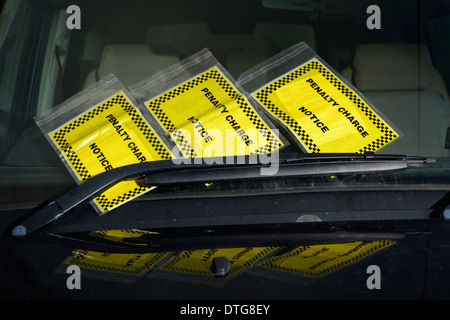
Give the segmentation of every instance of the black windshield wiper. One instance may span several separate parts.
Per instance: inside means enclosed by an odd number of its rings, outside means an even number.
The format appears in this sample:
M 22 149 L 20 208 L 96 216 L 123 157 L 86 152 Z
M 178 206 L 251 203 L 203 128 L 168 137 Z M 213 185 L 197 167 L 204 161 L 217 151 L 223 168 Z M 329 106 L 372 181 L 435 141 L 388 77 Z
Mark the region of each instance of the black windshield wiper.
M 91 200 L 96 196 L 119 182 L 126 180 L 137 180 L 150 186 L 159 186 L 173 184 L 197 183 L 259 179 L 289 178 L 340 175 L 374 174 L 405 170 L 411 162 L 419 162 L 424 163 L 430 161 L 426 158 L 397 155 L 376 155 L 372 153 L 358 154 L 344 153 L 346 154 L 293 154 L 274 160 L 269 157 L 245 156 L 217 158 L 190 159 L 184 162 L 180 161 L 164 160 L 128 165 L 104 172 L 86 181 L 38 211 L 22 223 L 14 228 L 12 232 L 14 236 L 25 236 L 59 219 L 72 209 Z M 264 169 L 270 169 L 271 166 L 273 170 L 267 171 L 272 174 L 264 174 Z
M 234 181 L 256 179 L 300 177 L 330 176 L 385 173 L 407 169 L 408 164 L 417 163 L 424 163 L 433 161 L 432 159 L 421 157 L 414 157 L 399 155 L 375 155 L 372 153 L 363 154 L 293 154 L 289 157 L 270 164 L 277 168 L 277 172 L 273 174 L 263 175 L 261 169 L 266 168 L 270 174 L 269 166 L 259 162 L 255 166 L 248 162 L 248 158 L 245 159 L 245 163 L 241 165 L 216 165 L 200 166 L 196 168 L 180 168 L 180 170 L 175 170 L 163 172 L 156 172 L 143 178 L 145 185 L 154 186 L 177 184 L 210 182 Z

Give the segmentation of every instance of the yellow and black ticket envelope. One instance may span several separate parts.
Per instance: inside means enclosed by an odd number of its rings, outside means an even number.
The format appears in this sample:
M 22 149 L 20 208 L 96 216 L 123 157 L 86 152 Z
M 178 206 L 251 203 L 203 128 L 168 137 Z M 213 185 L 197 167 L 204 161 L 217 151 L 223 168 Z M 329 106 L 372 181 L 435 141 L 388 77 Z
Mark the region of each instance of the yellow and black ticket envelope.
M 50 130 L 48 123 L 41 128 L 77 182 L 81 183 L 100 173 L 119 167 L 136 163 L 158 160 L 172 160 L 172 154 L 169 147 L 154 130 L 145 119 L 133 99 L 118 87 L 113 90 L 99 90 L 110 96 L 98 102 L 88 97 L 89 93 L 84 92 L 87 96 L 83 98 L 88 101 L 84 108 L 79 108 L 75 115 L 68 110 L 71 106 L 77 109 L 82 102 L 83 92 L 75 99 L 70 100 L 55 112 L 59 115 L 64 115 L 67 121 Z M 138 185 L 135 181 L 123 181 L 113 186 L 93 199 L 93 205 L 100 214 L 104 213 L 154 188 L 154 187 Z M 38 124 L 46 120 L 44 116 L 43 119 L 37 119 Z M 53 120 L 53 125 L 59 122 Z M 117 82 L 113 80 L 117 87 Z
M 188 58 L 130 89 L 138 97 L 143 101 L 159 124 L 179 147 L 185 157 L 193 158 L 198 157 L 218 157 L 257 154 L 268 154 L 283 147 L 284 143 L 274 131 L 273 125 L 257 111 L 247 98 L 237 87 L 234 81 L 206 48 L 192 57 Z M 157 87 L 162 83 L 166 83 L 165 87 Z
M 401 132 L 397 129 L 359 92 L 351 85 L 347 83 L 330 67 L 323 61 L 305 43 L 300 43 L 284 51 L 246 72 L 240 77 L 238 81 L 264 109 L 284 127 L 306 152 L 316 153 L 353 152 L 363 153 L 368 151 L 373 153 L 401 136 Z
M 165 252 L 147 253 L 115 253 L 91 251 L 78 249 L 74 252 L 72 256 L 68 257 L 64 262 L 65 265 L 76 265 L 80 267 L 102 271 L 104 272 L 125 274 L 135 276 L 140 276 L 144 275 L 153 268 L 161 260 L 169 254 Z

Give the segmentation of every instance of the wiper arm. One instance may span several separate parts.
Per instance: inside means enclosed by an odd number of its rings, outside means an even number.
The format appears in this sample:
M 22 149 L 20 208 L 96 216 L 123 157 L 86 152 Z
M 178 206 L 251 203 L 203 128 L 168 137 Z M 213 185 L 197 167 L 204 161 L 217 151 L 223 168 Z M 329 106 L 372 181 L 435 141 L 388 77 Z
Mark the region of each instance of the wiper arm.
M 277 172 L 271 175 L 262 175 L 262 167 L 267 169 L 268 165 L 260 163 L 253 165 L 247 163 L 240 165 L 218 165 L 200 166 L 194 170 L 191 168 L 181 168 L 177 170 L 162 172 L 158 172 L 150 175 L 146 175 L 143 180 L 144 184 L 150 186 L 157 186 L 178 184 L 210 182 L 237 181 L 255 179 L 330 176 L 385 173 L 402 170 L 406 169 L 410 163 L 423 163 L 432 162 L 433 159 L 421 157 L 415 157 L 400 155 L 375 155 L 372 153 L 363 154 L 339 153 L 331 153 L 327 154 L 294 154 L 290 157 L 282 159 L 275 163 L 270 164 L 276 168 Z
M 27 235 L 61 218 L 72 209 L 91 200 L 96 196 L 119 182 L 126 180 L 139 180 L 150 186 L 203 182 L 233 181 L 255 179 L 291 178 L 338 175 L 370 174 L 392 172 L 406 169 L 411 158 L 401 155 L 394 155 L 388 156 L 369 153 L 364 155 L 358 154 L 297 154 L 269 163 L 278 170 L 273 175 L 263 175 L 261 170 L 268 167 L 268 157 L 244 156 L 217 158 L 190 159 L 189 163 L 184 162 L 178 163 L 171 160 L 166 160 L 147 162 L 120 167 L 97 175 L 86 181 L 35 213 L 21 224 L 13 228 L 12 235 L 21 237 Z M 413 158 L 414 161 L 428 162 L 426 158 Z

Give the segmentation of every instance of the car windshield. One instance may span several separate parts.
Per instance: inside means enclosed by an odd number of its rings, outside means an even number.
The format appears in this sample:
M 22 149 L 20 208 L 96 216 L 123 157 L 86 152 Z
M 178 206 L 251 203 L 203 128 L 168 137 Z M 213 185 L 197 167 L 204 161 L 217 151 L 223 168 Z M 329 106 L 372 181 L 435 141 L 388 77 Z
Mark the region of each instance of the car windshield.
M 306 0 L 193 1 L 101 0 L 6 0 L 0 16 L 0 219 L 0 231 L 21 236 L 26 233 L 24 219 L 48 207 L 35 226 L 50 225 L 47 235 L 70 238 L 72 254 L 58 252 L 56 260 L 64 256 L 68 265 L 93 266 L 93 279 L 103 272 L 140 275 L 157 266 L 165 267 L 153 273 L 162 284 L 172 281 L 164 272 L 187 270 L 183 257 L 200 260 L 196 270 L 175 280 L 197 285 L 195 276 L 212 271 L 200 263 L 212 257 L 229 257 L 232 275 L 250 267 L 254 294 L 262 287 L 252 280 L 262 276 L 280 289 L 286 281 L 275 270 L 302 274 L 287 280 L 304 285 L 314 279 L 392 245 L 406 234 L 420 234 L 425 244 L 429 218 L 444 221 L 450 217 L 448 192 L 450 185 L 450 71 L 447 60 L 449 48 L 450 5 L 447 1 L 391 0 L 366 1 Z M 233 138 L 262 157 L 256 162 L 221 170 L 221 164 L 205 163 L 200 170 L 191 170 L 196 161 L 183 162 L 186 158 L 195 159 L 195 138 L 206 150 L 222 125 L 233 131 Z M 110 180 L 122 174 L 119 185 L 86 194 L 85 181 L 93 180 L 99 172 L 110 173 Z M 296 272 L 296 260 L 323 252 L 331 253 L 322 263 L 312 259 L 309 271 Z M 192 125 L 193 145 L 177 130 Z M 141 163 L 147 165 L 129 172 L 113 170 L 123 166 Z M 192 113 L 198 102 L 215 111 Z M 312 223 L 314 228 L 282 227 L 300 222 Z M 218 158 L 243 155 L 234 149 L 230 154 L 218 152 Z M 324 244 L 328 247 L 296 246 L 296 242 Z M 231 103 L 244 110 L 239 119 L 230 107 Z M 418 297 L 433 296 L 428 290 L 416 288 Z M 161 298 L 174 298 L 170 290 L 161 289 Z M 200 83 L 198 98 L 187 93 Z M 18 292 L 16 296 L 36 296 L 36 291 Z M 264 236 L 275 231 L 284 235 L 279 239 Z M 119 140 L 130 155 L 130 162 L 123 155 Z M 114 253 L 105 254 L 104 244 L 112 245 Z M 19 256 L 34 252 L 35 245 L 26 248 Z M 204 240 L 205 235 L 218 234 L 224 237 Z M 325 283 L 313 293 L 321 298 Z M 230 297 L 229 291 L 214 291 L 223 297 Z M 123 117 L 112 111 L 120 104 Z M 426 220 L 427 229 L 413 223 Z M 131 120 L 136 132 L 123 124 Z M 152 172 L 151 161 L 161 160 Z M 94 292 L 92 297 L 104 297 L 104 292 Z M 218 259 L 214 268 L 226 268 Z M 70 212 L 60 223 L 50 224 Z M 204 299 L 206 292 L 192 295 Z M 123 271 L 127 263 L 134 271 Z M 337 117 L 342 125 L 332 126 Z M 102 260 L 111 254 L 113 262 Z M 406 247 L 416 242 L 406 239 Z M 188 291 L 176 293 L 186 298 Z M 266 292 L 258 297 L 272 298 Z M 358 297 L 351 289 L 348 296 Z M 262 136 L 268 144 L 259 144 Z M 328 235 L 316 235 L 325 229 Z M 363 246 L 365 251 L 353 256 Z M 403 289 L 400 296 L 409 297 Z M 251 268 L 259 260 L 259 268 Z

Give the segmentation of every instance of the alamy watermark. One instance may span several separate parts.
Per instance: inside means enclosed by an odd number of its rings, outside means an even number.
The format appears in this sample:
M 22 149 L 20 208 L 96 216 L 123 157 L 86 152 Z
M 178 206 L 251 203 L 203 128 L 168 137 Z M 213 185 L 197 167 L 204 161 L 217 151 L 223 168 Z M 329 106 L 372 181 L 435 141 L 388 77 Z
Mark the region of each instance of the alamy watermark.
M 75 265 L 69 265 L 66 270 L 66 273 L 71 275 L 67 278 L 66 283 L 66 285 L 69 290 L 73 290 L 75 289 L 80 290 L 81 288 L 81 270 L 79 266 Z
M 200 164 L 213 165 L 232 164 L 261 164 L 260 175 L 276 175 L 279 169 L 279 150 L 278 145 L 272 150 L 266 145 L 270 143 L 263 134 L 262 136 L 257 129 L 250 129 L 246 130 L 246 136 L 238 135 L 234 129 L 226 129 L 224 136 L 223 131 L 213 128 L 208 130 L 208 140 L 205 144 L 201 134 L 191 134 L 190 130 L 182 129 L 176 129 L 172 134 L 174 141 L 185 146 L 192 146 L 193 157 L 182 156 L 177 146 L 171 152 L 177 157 L 172 160 L 176 164 Z M 273 128 L 270 132 L 271 136 L 278 144 L 279 130 Z M 240 156 L 243 150 L 245 150 L 246 157 Z
M 69 30 L 77 29 L 81 29 L 81 10 L 79 6 L 75 5 L 71 5 L 67 7 L 66 12 L 66 13 L 71 15 L 66 19 L 66 25 Z
M 371 290 L 376 289 L 381 289 L 381 270 L 379 266 L 375 265 L 371 265 L 367 267 L 366 272 L 366 273 L 371 275 L 367 278 L 366 284 L 367 288 Z
M 75 5 L 71 5 L 66 8 L 66 13 L 71 15 L 66 19 L 66 25 L 69 30 L 77 29 L 81 29 L 81 10 L 79 6 Z M 366 10 L 366 13 L 371 15 L 366 19 L 366 25 L 369 30 L 377 29 L 381 29 L 381 10 L 379 6 L 375 5 L 369 5 Z

